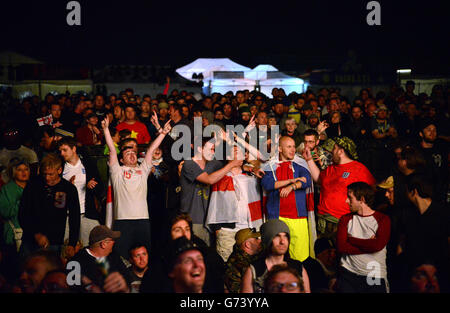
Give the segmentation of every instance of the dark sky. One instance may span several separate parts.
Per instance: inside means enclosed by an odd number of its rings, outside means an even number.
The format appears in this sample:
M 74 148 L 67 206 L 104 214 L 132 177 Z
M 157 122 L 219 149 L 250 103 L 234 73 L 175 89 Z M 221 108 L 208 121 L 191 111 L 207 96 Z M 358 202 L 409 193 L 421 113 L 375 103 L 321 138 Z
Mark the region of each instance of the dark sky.
M 381 1 L 381 26 L 368 26 L 366 22 L 366 5 L 369 1 L 278 0 L 269 2 L 240 0 L 222 1 L 218 0 L 202 1 L 191 0 L 182 2 L 145 0 L 109 1 L 81 0 L 81 26 L 67 26 L 66 20 L 68 0 L 50 1 L 8 1 L 0 6 L 1 49 L 15 50 L 51 63 L 100 64 L 167 64 L 181 66 L 199 57 L 228 57 L 247 66 L 254 66 L 262 62 L 285 68 L 293 67 L 314 68 L 326 67 L 331 60 L 345 60 L 348 49 L 354 49 L 362 63 L 393 63 L 397 66 L 413 66 L 431 71 L 449 69 L 449 14 L 445 5 L 447 1 L 423 1 L 387 0 Z

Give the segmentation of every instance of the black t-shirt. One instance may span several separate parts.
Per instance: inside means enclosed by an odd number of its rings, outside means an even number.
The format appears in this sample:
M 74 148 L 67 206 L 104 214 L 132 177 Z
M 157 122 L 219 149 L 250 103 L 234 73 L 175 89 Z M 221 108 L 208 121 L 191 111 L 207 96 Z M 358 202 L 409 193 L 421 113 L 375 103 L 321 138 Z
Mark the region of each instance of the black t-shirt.
M 70 261 L 76 261 L 80 263 L 81 275 L 88 277 L 96 286 L 102 287 L 104 280 L 110 273 L 115 272 L 119 272 L 123 276 L 127 283 L 130 288 L 132 280 L 130 272 L 121 259 L 120 256 L 113 251 L 112 253 L 107 256 L 103 262 L 97 262 L 96 258 L 90 255 L 86 250 L 88 248 L 84 248 L 75 255 Z M 106 266 L 103 264 L 107 264 Z
M 417 208 L 409 210 L 405 210 L 401 225 L 401 232 L 405 237 L 405 246 L 404 250 L 406 259 L 410 268 L 429 260 L 436 263 L 438 270 L 447 274 L 450 262 L 449 257 L 449 253 L 448 239 L 450 236 L 450 209 L 434 201 L 422 215 Z
M 448 182 L 449 178 L 448 169 L 448 144 L 440 141 L 436 141 L 432 148 L 426 148 L 418 147 L 422 152 L 427 164 L 426 167 L 428 172 L 429 171 L 433 178 L 434 192 L 434 198 L 439 201 L 445 201 L 447 196 Z

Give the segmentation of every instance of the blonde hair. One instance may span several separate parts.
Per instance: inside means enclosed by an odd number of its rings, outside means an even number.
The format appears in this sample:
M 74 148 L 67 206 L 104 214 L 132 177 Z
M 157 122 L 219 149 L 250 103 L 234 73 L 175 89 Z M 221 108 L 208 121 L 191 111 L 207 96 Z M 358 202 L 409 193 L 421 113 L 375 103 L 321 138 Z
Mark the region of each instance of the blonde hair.
M 49 153 L 43 158 L 40 164 L 40 172 L 42 173 L 44 169 L 50 168 L 54 169 L 58 169 L 62 168 L 62 161 L 60 157 L 57 154 L 53 153 Z

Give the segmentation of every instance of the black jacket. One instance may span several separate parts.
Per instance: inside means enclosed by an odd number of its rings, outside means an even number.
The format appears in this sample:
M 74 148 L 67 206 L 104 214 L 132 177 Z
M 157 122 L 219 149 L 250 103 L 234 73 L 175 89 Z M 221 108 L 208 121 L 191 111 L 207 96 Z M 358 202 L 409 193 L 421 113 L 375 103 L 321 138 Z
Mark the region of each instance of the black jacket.
M 79 262 L 81 270 L 81 275 L 88 277 L 96 286 L 103 287 L 104 280 L 109 273 L 115 272 L 119 272 L 123 276 L 127 283 L 130 288 L 132 279 L 130 270 L 124 264 L 119 255 L 114 252 L 114 251 L 105 258 L 110 266 L 105 277 L 105 275 L 101 267 L 97 262 L 95 258 L 89 254 L 86 250 L 88 248 L 84 248 L 77 253 L 70 261 L 75 261 Z
M 106 194 L 105 190 L 104 185 L 101 179 L 96 165 L 94 161 L 88 158 L 80 156 L 80 160 L 86 171 L 86 185 L 93 177 L 98 184 L 92 189 L 86 187 L 85 210 L 85 217 L 96 220 L 102 221 L 104 213 L 103 206 L 105 202 Z M 63 164 L 63 171 L 64 173 L 65 162 Z
M 43 178 L 39 176 L 28 182 L 24 189 L 19 208 L 19 222 L 23 230 L 23 240 L 35 244 L 34 234 L 43 233 L 50 240 L 50 245 L 63 245 L 64 239 L 67 215 L 69 216 L 69 245 L 75 246 L 79 238 L 80 222 L 80 209 L 77 189 L 73 184 L 63 179 L 57 184 L 53 186 L 47 186 Z

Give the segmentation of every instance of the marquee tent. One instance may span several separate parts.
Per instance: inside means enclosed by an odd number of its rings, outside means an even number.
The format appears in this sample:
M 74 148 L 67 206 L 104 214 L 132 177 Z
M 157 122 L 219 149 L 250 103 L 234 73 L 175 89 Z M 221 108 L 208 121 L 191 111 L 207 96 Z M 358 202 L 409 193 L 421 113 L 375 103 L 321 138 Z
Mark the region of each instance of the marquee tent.
M 272 65 L 265 64 L 259 65 L 253 69 L 241 65 L 234 62 L 227 58 L 214 59 L 200 58 L 193 62 L 176 70 L 176 72 L 186 79 L 194 81 L 200 79 L 196 78 L 201 72 L 203 79 L 203 87 L 206 94 L 217 92 L 224 94 L 229 91 L 235 92 L 239 90 L 247 89 L 251 90 L 258 89 L 263 93 L 270 96 L 273 88 L 283 88 L 287 94 L 294 91 L 298 93 L 306 91 L 306 84 L 302 79 L 290 76 L 281 72 Z
M 241 72 L 250 71 L 251 69 L 234 62 L 228 58 L 199 58 L 193 62 L 182 67 L 177 69 L 176 72 L 186 79 L 191 80 L 196 80 L 191 77 L 195 74 L 203 74 L 203 82 L 208 82 L 214 79 L 214 72 Z

